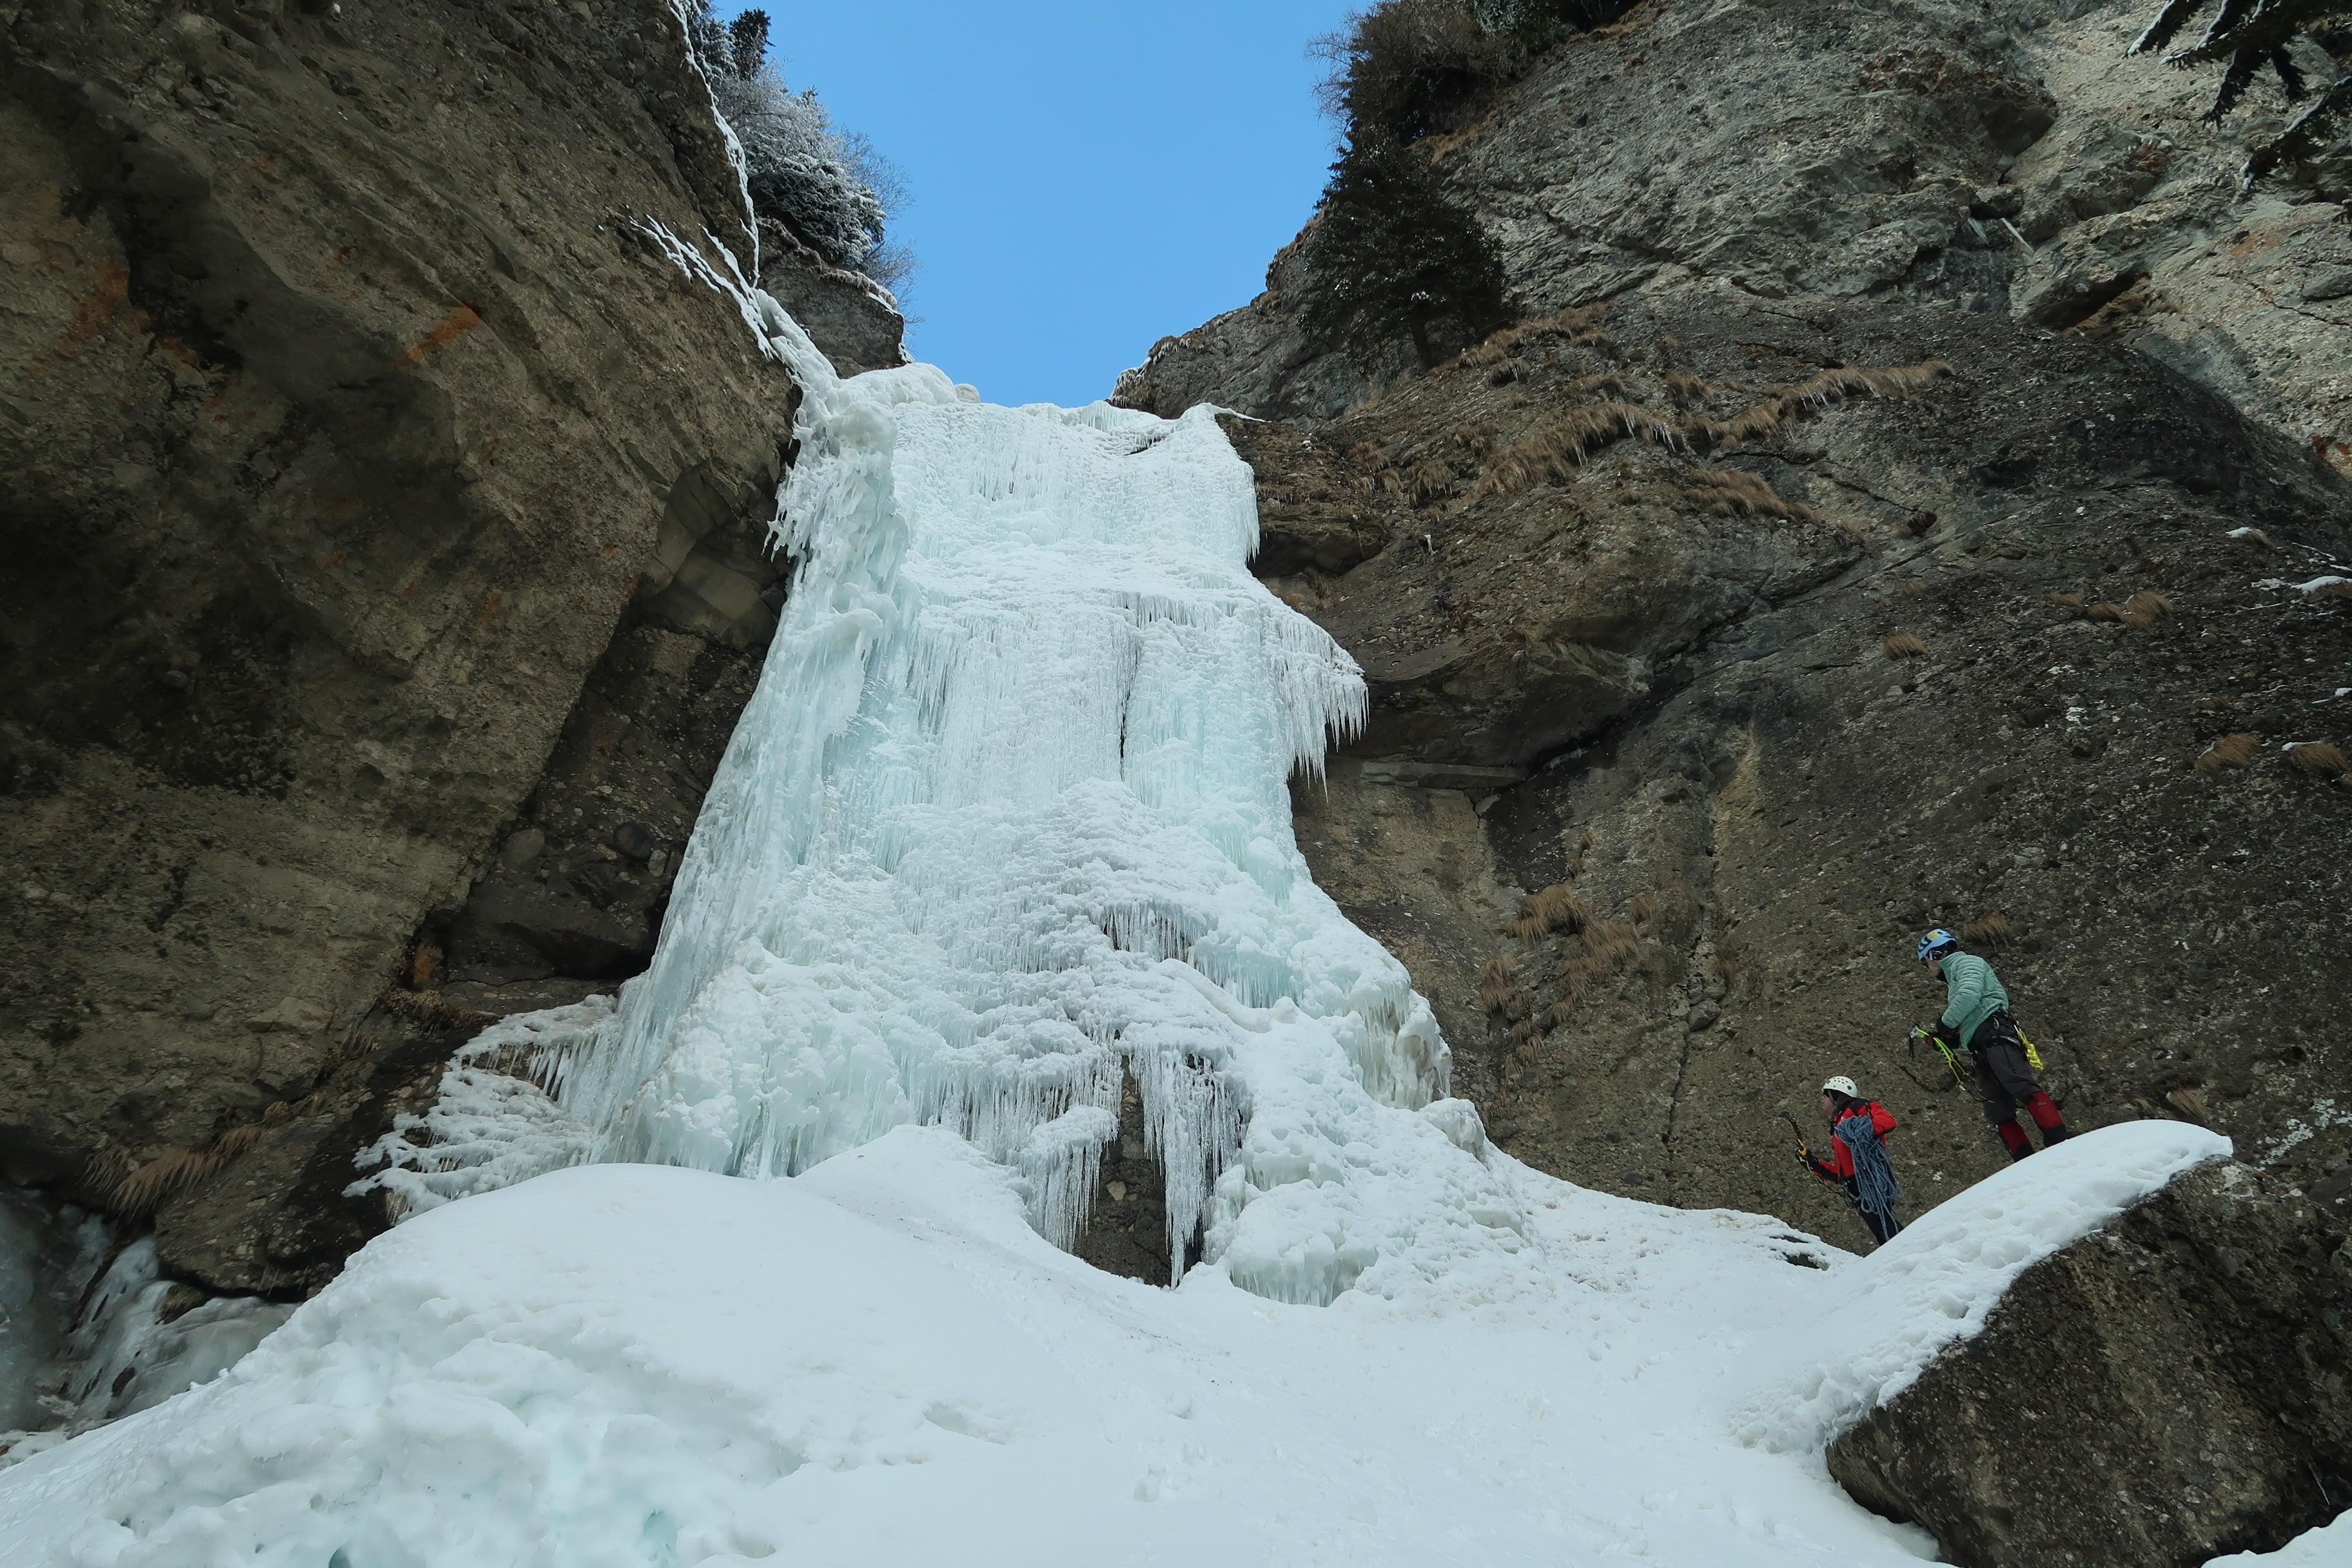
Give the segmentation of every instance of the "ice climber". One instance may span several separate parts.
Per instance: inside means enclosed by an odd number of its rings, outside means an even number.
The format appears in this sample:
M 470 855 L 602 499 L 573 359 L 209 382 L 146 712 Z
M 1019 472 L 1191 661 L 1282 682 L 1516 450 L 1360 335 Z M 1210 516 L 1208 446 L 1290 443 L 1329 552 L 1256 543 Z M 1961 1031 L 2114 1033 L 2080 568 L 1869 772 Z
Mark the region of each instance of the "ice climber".
M 1884 1140 L 1897 1125 L 1895 1117 L 1880 1103 L 1863 1100 L 1853 1079 L 1841 1075 L 1830 1079 L 1822 1086 L 1822 1105 L 1832 1129 L 1829 1158 L 1803 1154 L 1806 1164 L 1822 1179 L 1843 1186 L 1876 1242 L 1885 1243 L 1904 1227 L 1895 1210 L 1901 1197 Z
M 2045 1146 L 2063 1140 L 2069 1132 L 2056 1104 L 2036 1079 L 2004 988 L 1988 960 L 1961 951 L 1953 933 L 1939 928 L 1927 932 L 1917 944 L 1916 958 L 1947 986 L 1947 1006 L 1937 1025 L 1914 1033 L 1935 1037 L 1948 1048 L 1969 1052 L 1987 1115 L 2013 1162 L 2032 1153 L 2033 1146 L 2016 1116 L 2021 1104 L 2042 1132 Z

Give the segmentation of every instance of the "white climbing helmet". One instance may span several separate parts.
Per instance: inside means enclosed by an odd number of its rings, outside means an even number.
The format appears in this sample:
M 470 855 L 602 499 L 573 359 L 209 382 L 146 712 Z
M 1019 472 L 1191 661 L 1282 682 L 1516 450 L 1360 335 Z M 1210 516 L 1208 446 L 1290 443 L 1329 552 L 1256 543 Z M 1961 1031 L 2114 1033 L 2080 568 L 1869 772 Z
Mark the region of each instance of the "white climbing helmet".
M 1840 1075 L 1830 1078 L 1822 1086 L 1822 1092 L 1840 1094 L 1851 1099 L 1860 1099 L 1859 1090 L 1854 1081 L 1850 1077 Z

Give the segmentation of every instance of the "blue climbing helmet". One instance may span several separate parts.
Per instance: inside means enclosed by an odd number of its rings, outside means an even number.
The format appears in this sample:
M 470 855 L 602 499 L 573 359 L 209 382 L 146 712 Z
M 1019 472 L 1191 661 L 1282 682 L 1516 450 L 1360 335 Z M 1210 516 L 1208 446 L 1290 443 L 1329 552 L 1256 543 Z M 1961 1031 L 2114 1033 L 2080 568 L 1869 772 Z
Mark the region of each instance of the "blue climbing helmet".
M 1916 962 L 1925 963 L 1938 953 L 1957 949 L 1959 942 L 1951 932 L 1941 928 L 1929 930 L 1919 941 L 1916 954 Z

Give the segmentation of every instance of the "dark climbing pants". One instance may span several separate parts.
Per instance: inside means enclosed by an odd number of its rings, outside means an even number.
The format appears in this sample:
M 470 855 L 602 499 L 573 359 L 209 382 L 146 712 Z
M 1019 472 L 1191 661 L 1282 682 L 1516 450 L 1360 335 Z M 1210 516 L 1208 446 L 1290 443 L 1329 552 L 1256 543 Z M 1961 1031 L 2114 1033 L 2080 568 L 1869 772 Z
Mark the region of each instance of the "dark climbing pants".
M 2042 1131 L 2045 1144 L 2062 1141 L 2069 1134 L 2056 1104 L 2034 1077 L 2011 1016 L 2004 1009 L 1982 1023 L 1969 1047 L 1988 1121 L 1993 1124 L 2011 1159 L 2021 1159 L 2032 1151 L 2031 1143 L 2016 1117 L 2021 1105 Z
M 1988 1120 L 1996 1124 L 2015 1121 L 2020 1107 L 2030 1103 L 2042 1089 L 2026 1058 L 2022 1046 L 2013 1034 L 1993 1035 L 1994 1020 L 1989 1020 L 1979 1031 L 1971 1048 L 1978 1082 Z
M 1854 1199 L 1857 1212 L 1877 1243 L 1884 1244 L 1903 1229 L 1903 1224 L 1891 1209 L 1882 1212 L 1863 1208 L 1859 1202 L 1858 1184 L 1849 1180 L 1845 1184 L 1851 1198 Z

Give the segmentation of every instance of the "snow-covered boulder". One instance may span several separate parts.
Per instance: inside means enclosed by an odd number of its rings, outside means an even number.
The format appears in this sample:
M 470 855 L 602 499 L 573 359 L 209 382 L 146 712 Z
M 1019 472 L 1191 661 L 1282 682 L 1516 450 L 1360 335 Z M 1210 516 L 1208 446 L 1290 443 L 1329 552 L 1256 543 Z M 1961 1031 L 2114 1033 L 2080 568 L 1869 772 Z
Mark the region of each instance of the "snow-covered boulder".
M 2317 1206 L 2297 1193 L 2266 1190 L 2251 1166 L 2216 1162 L 2187 1173 L 2111 1223 L 2025 1269 L 1976 1334 L 1953 1343 L 1906 1388 L 1846 1430 L 1828 1448 L 1831 1471 L 1866 1507 L 1932 1531 L 1949 1562 L 1970 1568 L 2127 1563 L 2145 1568 L 2189 1568 L 2222 1552 L 2273 1550 L 2332 1517 L 2352 1495 L 2352 1251 Z

